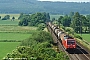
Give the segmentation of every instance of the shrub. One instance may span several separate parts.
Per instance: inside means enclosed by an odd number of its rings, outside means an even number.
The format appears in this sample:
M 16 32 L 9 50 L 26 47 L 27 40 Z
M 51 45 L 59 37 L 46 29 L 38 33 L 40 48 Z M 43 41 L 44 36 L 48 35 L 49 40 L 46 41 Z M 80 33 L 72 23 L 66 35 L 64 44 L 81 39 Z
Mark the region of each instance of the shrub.
M 82 40 L 82 37 L 80 35 L 74 34 L 74 37 L 78 38 Z

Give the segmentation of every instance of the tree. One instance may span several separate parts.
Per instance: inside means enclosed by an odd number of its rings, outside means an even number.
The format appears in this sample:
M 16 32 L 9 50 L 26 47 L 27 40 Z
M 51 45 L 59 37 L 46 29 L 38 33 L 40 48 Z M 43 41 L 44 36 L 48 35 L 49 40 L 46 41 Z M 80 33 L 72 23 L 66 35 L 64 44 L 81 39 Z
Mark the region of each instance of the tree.
M 10 15 L 6 15 L 3 19 L 2 17 L 2 20 L 6 20 L 10 19 Z
M 22 13 L 21 13 L 18 19 L 21 19 L 22 18 L 24 14 Z
M 43 30 L 44 30 L 45 26 L 44 22 L 43 24 L 42 22 L 40 25 L 39 23 L 37 30 L 40 30 L 38 31 Z
M 87 15 L 86 18 L 88 21 L 87 23 L 89 32 L 90 34 L 90 15 Z
M 1 20 L 1 15 L 0 18 Z
M 85 34 L 87 30 L 88 32 L 88 22 L 90 21 L 87 20 L 85 16 L 81 15 L 81 24 L 80 22 L 81 26 L 81 29 L 83 26 L 83 30 L 85 31 Z M 82 31 L 81 30 L 81 32 L 82 32 Z
M 58 25 L 60 26 L 61 21 L 63 18 L 63 16 L 60 16 L 58 19 Z
M 46 20 L 49 21 L 50 21 L 50 17 L 49 13 L 46 13 Z
M 28 24 L 28 19 L 26 18 L 22 18 L 22 20 L 20 20 L 19 25 L 20 26 L 27 26 Z
M 73 20 L 74 12 L 70 12 L 69 16 L 71 19 L 72 20 Z
M 81 25 L 82 21 L 79 13 L 77 11 L 74 16 L 72 21 L 71 26 L 74 30 L 74 31 L 78 33 L 82 32 L 82 26 Z
M 12 19 L 14 22 L 15 17 L 13 15 Z
M 65 15 L 61 20 L 62 25 L 66 27 L 69 27 L 71 23 L 71 18 L 67 16 L 69 15 Z
M 55 21 L 55 17 L 54 19 L 53 17 L 51 22 Z
M 28 24 L 25 24 L 29 26 L 38 26 L 39 24 L 44 23 L 44 25 L 48 18 L 49 19 L 49 17 L 46 15 L 46 13 L 35 13 L 35 14 L 31 14 L 31 15 L 25 15 L 25 14 L 21 14 L 21 18 L 19 18 L 21 20 L 19 23 L 20 26 L 23 25 L 23 24 L 28 23 Z M 25 18 L 26 22 L 22 19 Z M 24 22 L 21 21 L 24 21 Z M 49 15 L 49 14 L 48 14 Z M 26 19 L 27 19 L 27 20 Z M 24 23 L 25 22 L 25 23 Z

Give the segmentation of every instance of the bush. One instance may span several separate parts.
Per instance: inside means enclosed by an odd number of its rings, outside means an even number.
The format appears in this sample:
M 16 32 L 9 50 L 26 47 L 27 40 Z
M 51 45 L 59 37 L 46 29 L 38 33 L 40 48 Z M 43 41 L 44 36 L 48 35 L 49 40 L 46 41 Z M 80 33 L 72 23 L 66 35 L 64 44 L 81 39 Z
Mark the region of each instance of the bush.
M 38 31 L 43 30 L 44 30 L 45 26 L 44 22 L 43 24 L 42 22 L 40 25 L 39 23 L 37 30 L 40 30 Z
M 79 35 L 76 34 L 73 36 L 82 40 L 82 37 Z
M 52 38 L 49 33 L 44 31 L 41 31 L 39 32 L 31 34 L 34 36 L 25 40 L 23 42 L 22 40 L 21 46 L 17 47 L 17 49 L 13 50 L 13 52 L 9 54 L 5 57 L 6 59 L 9 58 L 26 58 L 28 60 L 60 60 L 60 59 L 64 60 L 68 60 L 67 55 L 64 54 L 64 52 L 62 53 L 63 52 L 59 53 L 55 52 L 54 49 L 51 48 L 52 46 L 50 42 L 51 40 L 52 42 Z

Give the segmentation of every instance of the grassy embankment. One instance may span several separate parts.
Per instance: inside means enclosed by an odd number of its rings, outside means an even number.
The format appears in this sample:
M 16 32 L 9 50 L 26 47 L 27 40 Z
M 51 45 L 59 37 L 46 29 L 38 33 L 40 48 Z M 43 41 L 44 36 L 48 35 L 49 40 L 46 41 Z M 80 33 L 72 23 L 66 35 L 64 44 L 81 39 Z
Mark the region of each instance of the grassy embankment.
M 22 26 L 18 26 L 19 19 L 18 21 L 19 14 L 0 14 L 0 15 L 2 18 L 6 15 L 10 15 L 10 20 L 2 20 L 4 21 L 0 20 L 0 42 L 1 40 L 0 45 L 0 60 L 4 57 L 5 57 L 7 53 L 9 53 L 17 47 L 20 43 L 21 42 L 4 42 L 5 40 L 9 41 L 13 40 L 11 41 L 21 41 L 30 37 L 31 37 L 32 31 L 33 33 L 35 29 L 36 31 L 36 27 L 31 27 L 27 26 L 29 27 Z M 11 18 L 14 16 L 16 19 L 13 21 L 11 21 Z M 2 41 L 3 41 L 3 42 L 2 43 Z
M 83 39 L 89 43 L 90 43 L 90 34 L 81 34 L 83 35 L 79 34 Z

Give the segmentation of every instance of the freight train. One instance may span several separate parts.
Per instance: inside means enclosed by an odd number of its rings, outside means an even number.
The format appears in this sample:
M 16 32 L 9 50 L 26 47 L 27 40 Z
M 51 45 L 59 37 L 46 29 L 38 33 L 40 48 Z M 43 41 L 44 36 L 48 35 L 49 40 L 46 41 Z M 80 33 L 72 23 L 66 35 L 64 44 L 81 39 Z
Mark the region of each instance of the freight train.
M 54 25 L 50 22 L 48 22 L 48 25 L 55 34 L 57 37 L 59 41 L 61 41 L 62 44 L 66 51 L 67 50 L 72 49 L 76 49 L 76 40 L 70 36 L 68 35 L 70 34 L 67 34 L 62 30 L 58 28 L 58 27 Z

